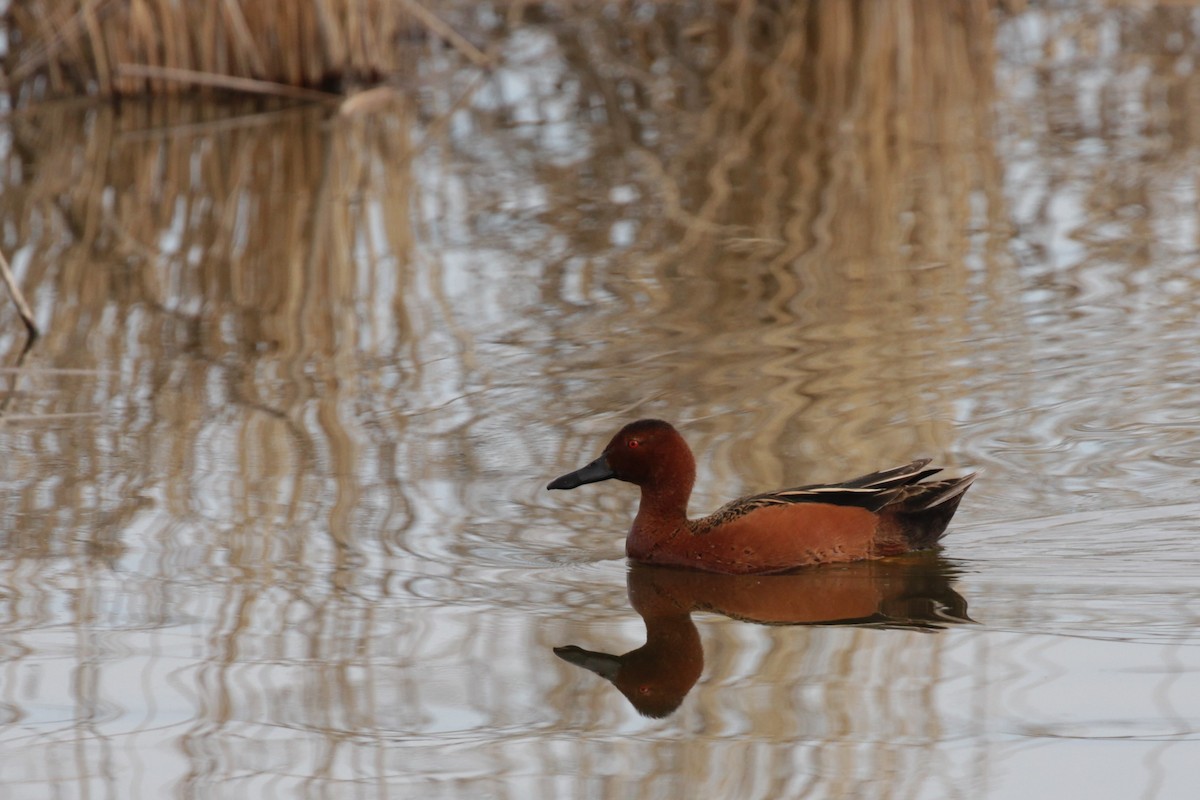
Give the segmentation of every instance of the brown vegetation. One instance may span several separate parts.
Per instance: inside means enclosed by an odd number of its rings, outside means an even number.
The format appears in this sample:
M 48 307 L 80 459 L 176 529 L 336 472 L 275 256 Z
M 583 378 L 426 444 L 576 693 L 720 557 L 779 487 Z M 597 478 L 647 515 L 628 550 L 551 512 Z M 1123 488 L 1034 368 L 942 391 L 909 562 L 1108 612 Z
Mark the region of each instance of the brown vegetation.
M 10 4 L 5 23 L 11 43 L 5 66 L 11 94 L 63 95 L 93 93 L 108 96 L 171 92 L 200 85 L 246 91 L 248 84 L 222 83 L 219 78 L 241 79 L 309 89 L 330 88 L 346 82 L 369 82 L 411 68 L 404 43 L 439 25 L 437 18 L 411 0 L 309 0 L 305 2 L 255 2 L 248 0 L 221 2 L 162 2 L 158 0 L 27 0 Z

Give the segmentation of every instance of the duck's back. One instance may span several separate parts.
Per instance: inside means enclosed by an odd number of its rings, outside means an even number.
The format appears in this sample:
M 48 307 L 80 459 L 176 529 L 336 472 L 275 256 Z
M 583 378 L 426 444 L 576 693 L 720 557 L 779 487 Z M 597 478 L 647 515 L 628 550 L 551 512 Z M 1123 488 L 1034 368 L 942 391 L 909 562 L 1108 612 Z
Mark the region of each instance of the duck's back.
M 890 470 L 881 471 L 836 484 L 803 486 L 734 500 L 708 516 L 688 522 L 688 529 L 651 553 L 632 555 L 639 560 L 727 572 L 748 573 L 781 572 L 809 565 L 844 562 L 887 556 L 934 546 L 941 537 L 975 475 L 927 482 L 922 481 L 940 470 L 926 469 L 927 459 Z

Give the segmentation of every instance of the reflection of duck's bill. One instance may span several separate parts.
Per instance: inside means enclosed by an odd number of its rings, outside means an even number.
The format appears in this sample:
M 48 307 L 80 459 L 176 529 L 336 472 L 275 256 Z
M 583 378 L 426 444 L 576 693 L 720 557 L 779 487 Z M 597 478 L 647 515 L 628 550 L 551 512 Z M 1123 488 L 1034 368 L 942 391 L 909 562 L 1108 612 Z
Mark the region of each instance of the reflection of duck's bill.
M 621 668 L 621 661 L 620 656 L 587 650 L 574 645 L 553 648 L 553 652 L 564 661 L 589 670 L 610 681 L 615 681 Z

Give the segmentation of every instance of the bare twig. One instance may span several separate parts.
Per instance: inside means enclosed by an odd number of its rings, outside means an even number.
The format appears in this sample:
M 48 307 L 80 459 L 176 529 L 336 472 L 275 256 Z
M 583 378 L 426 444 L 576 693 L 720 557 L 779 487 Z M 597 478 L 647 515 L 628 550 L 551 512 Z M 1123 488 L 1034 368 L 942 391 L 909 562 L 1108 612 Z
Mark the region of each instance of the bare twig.
M 25 299 L 13 275 L 7 260 L 1 251 L 0 253 L 0 276 L 6 285 L 9 292 L 28 331 L 31 342 L 41 334 L 34 320 L 32 312 Z
M 341 95 L 300 87 L 248 78 L 221 75 L 187 69 L 131 64 L 121 64 L 118 68 L 118 76 L 176 81 L 246 93 L 269 95 L 321 102 L 342 101 Z

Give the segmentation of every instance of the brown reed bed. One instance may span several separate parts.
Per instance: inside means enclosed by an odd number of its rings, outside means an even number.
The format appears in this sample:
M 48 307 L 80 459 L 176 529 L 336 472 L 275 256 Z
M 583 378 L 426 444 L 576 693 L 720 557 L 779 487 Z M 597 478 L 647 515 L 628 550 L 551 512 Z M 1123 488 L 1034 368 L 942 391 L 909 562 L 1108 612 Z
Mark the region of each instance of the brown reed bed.
M 413 0 L 303 0 L 299 2 L 258 2 L 254 0 L 225 0 L 221 2 L 169 2 L 165 0 L 26 0 L 10 4 L 2 22 L 9 34 L 10 47 L 4 66 L 8 91 L 15 101 L 86 94 L 108 97 L 216 90 L 271 94 L 311 99 L 316 91 L 340 90 L 348 84 L 369 84 L 413 69 L 412 46 L 432 34 L 480 65 L 488 59 L 443 18 Z

